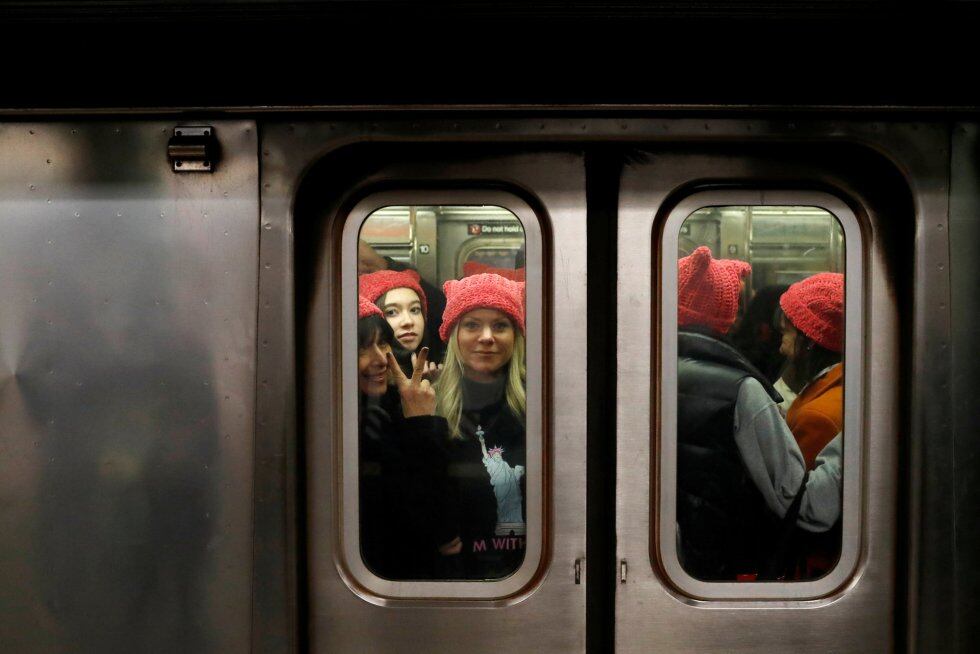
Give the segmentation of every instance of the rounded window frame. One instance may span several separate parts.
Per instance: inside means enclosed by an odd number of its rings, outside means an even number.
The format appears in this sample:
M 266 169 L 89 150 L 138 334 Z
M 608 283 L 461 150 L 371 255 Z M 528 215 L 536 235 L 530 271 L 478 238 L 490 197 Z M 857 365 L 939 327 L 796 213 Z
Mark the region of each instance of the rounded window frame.
M 547 469 L 544 329 L 546 312 L 543 287 L 544 248 L 541 219 L 527 202 L 509 192 L 495 189 L 441 190 L 402 189 L 369 193 L 355 204 L 343 219 L 340 254 L 340 328 L 335 335 L 334 352 L 339 353 L 341 367 L 336 402 L 341 408 L 339 436 L 334 438 L 337 472 L 335 502 L 335 564 L 342 579 L 353 592 L 369 602 L 383 606 L 406 603 L 423 606 L 464 601 L 491 606 L 506 606 L 522 600 L 539 585 L 547 566 Z M 519 568 L 507 577 L 485 580 L 390 580 L 377 576 L 364 563 L 360 549 L 358 414 L 357 387 L 357 350 L 350 343 L 356 343 L 358 290 L 357 259 L 358 238 L 365 220 L 380 208 L 399 205 L 496 206 L 511 212 L 520 222 L 524 230 L 526 260 L 525 319 L 527 401 L 525 438 L 527 456 L 525 557 Z
M 852 208 L 838 196 L 823 191 L 801 190 L 733 190 L 700 191 L 687 195 L 674 204 L 663 221 L 657 245 L 660 253 L 659 285 L 653 290 L 659 293 L 659 348 L 654 344 L 653 351 L 660 354 L 658 413 L 652 435 L 656 440 L 659 469 L 653 494 L 656 517 L 651 542 L 651 560 L 675 589 L 692 600 L 742 601 L 747 600 L 813 600 L 829 596 L 841 589 L 858 573 L 862 558 L 864 415 L 864 311 L 866 292 L 864 257 L 866 248 L 861 224 Z M 825 576 L 807 581 L 723 582 L 698 580 L 685 571 L 678 558 L 676 538 L 677 464 L 677 256 L 680 227 L 689 216 L 700 209 L 725 206 L 807 206 L 825 210 L 837 219 L 843 230 L 845 255 L 845 358 L 852 363 L 844 369 L 844 423 L 842 523 L 841 554 L 834 568 Z

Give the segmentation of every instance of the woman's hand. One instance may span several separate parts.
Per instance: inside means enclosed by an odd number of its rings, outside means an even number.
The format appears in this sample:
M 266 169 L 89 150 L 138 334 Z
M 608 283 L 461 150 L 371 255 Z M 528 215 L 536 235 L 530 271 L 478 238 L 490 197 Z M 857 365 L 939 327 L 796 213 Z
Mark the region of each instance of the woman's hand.
M 423 378 L 423 372 L 426 368 L 428 348 L 422 348 L 417 358 L 413 358 L 413 373 L 411 378 L 405 376 L 390 350 L 386 355 L 389 368 L 400 395 L 403 415 L 407 418 L 435 414 L 436 396 L 429 380 Z
M 438 550 L 441 555 L 446 556 L 456 555 L 460 553 L 462 549 L 462 543 L 461 538 L 458 536 L 450 541 L 439 546 Z
M 422 375 L 423 379 L 428 379 L 430 383 L 435 383 L 438 379 L 444 365 L 426 361 L 422 371 Z M 417 364 L 418 356 L 414 353 L 412 353 L 411 358 L 413 369 Z M 426 350 L 428 348 L 422 348 Z

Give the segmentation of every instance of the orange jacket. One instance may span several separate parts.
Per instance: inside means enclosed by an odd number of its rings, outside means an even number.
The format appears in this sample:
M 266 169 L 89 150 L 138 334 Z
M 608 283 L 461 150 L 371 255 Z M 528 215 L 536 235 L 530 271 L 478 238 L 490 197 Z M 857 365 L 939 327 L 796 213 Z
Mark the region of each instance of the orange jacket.
M 787 423 L 799 446 L 808 469 L 813 469 L 816 456 L 843 428 L 843 401 L 842 364 L 837 364 L 821 377 L 816 379 L 806 386 L 791 406 L 787 414 Z

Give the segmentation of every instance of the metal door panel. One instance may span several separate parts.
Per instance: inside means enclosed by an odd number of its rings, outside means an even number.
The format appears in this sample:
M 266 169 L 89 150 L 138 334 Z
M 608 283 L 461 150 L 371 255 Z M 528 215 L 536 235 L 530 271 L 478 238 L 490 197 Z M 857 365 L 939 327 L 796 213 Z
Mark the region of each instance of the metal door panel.
M 622 652 L 890 651 L 896 642 L 896 612 L 903 611 L 904 598 L 896 595 L 896 518 L 898 496 L 899 372 L 899 323 L 894 272 L 886 263 L 889 254 L 880 235 L 890 230 L 889 219 L 869 209 L 864 219 L 865 297 L 864 388 L 861 551 L 856 572 L 843 587 L 821 599 L 764 601 L 758 600 L 705 601 L 692 599 L 673 589 L 658 567 L 654 534 L 655 504 L 659 502 L 656 396 L 660 391 L 657 370 L 658 335 L 652 331 L 658 312 L 660 256 L 674 256 L 671 252 L 659 253 L 658 213 L 677 189 L 705 184 L 705 180 L 751 184 L 811 180 L 815 185 L 848 188 L 849 184 L 824 167 L 803 160 L 774 162 L 758 156 L 712 155 L 667 146 L 651 150 L 646 160 L 628 166 L 623 174 L 619 221 L 618 364 L 617 433 L 617 556 L 627 563 L 625 580 L 616 587 L 616 646 Z M 941 138 L 937 130 L 899 129 L 882 136 L 878 124 L 853 127 L 815 124 L 799 128 L 810 136 L 825 129 L 828 140 L 881 141 L 881 150 L 890 145 L 901 165 L 930 177 L 940 162 L 919 158 L 922 143 Z M 746 132 L 770 141 L 793 138 L 774 125 L 709 120 L 703 130 L 728 143 Z M 926 195 L 916 207 L 930 220 L 943 222 L 943 207 Z M 686 131 L 680 124 L 674 136 Z
M 552 318 L 544 321 L 549 404 L 544 407 L 551 476 L 545 500 L 546 549 L 544 574 L 522 596 L 496 601 L 434 601 L 384 603 L 361 595 L 348 587 L 337 568 L 335 497 L 338 463 L 335 459 L 335 407 L 321 399 L 331 397 L 331 379 L 337 366 L 322 325 L 333 324 L 330 317 L 339 278 L 314 291 L 307 352 L 305 441 L 308 535 L 304 546 L 308 556 L 309 638 L 311 651 L 361 651 L 384 652 L 446 651 L 459 648 L 474 652 L 498 652 L 508 649 L 564 652 L 584 650 L 585 583 L 575 584 L 574 565 L 585 553 L 585 320 L 585 233 L 584 168 L 580 154 L 455 155 L 451 160 L 414 160 L 408 145 L 403 163 L 387 162 L 364 181 L 365 186 L 398 179 L 422 185 L 452 181 L 466 180 L 477 188 L 488 182 L 510 184 L 530 195 L 543 210 L 545 278 L 555 282 L 545 286 L 545 308 Z M 343 145 L 369 138 L 374 141 L 411 141 L 420 128 L 411 124 L 373 124 L 369 126 L 342 123 L 271 125 L 262 133 L 264 158 L 262 260 L 260 342 L 268 342 L 269 352 L 260 351 L 260 440 L 280 443 L 287 460 L 296 453 L 290 444 L 289 405 L 291 367 L 279 366 L 292 344 L 290 299 L 279 290 L 292 286 L 295 220 L 329 220 L 330 214 L 294 216 L 294 201 L 303 176 L 318 159 Z M 426 141 L 457 140 L 460 132 L 449 126 L 425 129 Z M 291 534 L 285 534 L 279 546 L 283 563 L 292 555 Z M 316 178 L 316 185 L 331 184 L 330 178 Z M 280 486 L 289 487 L 296 482 L 282 478 Z
M 0 126 L 0 559 L 0 641 L 5 652 L 155 652 L 248 651 L 252 531 L 252 466 L 258 218 L 258 174 L 255 124 L 248 121 L 212 121 L 224 153 L 214 174 L 174 174 L 165 153 L 175 122 L 152 122 L 20 123 Z

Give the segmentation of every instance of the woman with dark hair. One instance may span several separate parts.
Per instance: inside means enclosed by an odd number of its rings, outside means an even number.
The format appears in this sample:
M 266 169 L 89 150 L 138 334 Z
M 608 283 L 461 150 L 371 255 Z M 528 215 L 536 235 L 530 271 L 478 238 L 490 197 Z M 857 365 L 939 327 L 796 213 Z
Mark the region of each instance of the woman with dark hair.
M 430 321 L 427 297 L 422 287 L 420 275 L 414 270 L 381 270 L 359 276 L 359 293 L 378 306 L 394 333 L 392 350 L 404 373 L 409 377 L 421 350 L 428 347 L 429 359 L 422 374 L 434 381 L 440 370 L 438 363 L 442 357 L 442 345 L 433 329 L 427 329 Z
M 426 579 L 438 576 L 440 553 L 453 553 L 456 528 L 447 522 L 446 476 L 448 430 L 445 419 L 435 415 L 435 393 L 428 380 L 422 378 L 428 352 L 426 348 L 421 349 L 411 379 L 402 372 L 392 355 L 395 334 L 378 307 L 362 296 L 359 300 L 358 345 L 360 528 L 360 546 L 365 564 L 380 577 L 396 580 Z
M 780 352 L 787 357 L 788 363 L 782 378 L 797 395 L 787 414 L 787 422 L 803 454 L 807 467 L 812 469 L 817 455 L 843 428 L 843 311 L 844 279 L 841 273 L 819 273 L 790 286 L 780 299 L 782 338 Z

